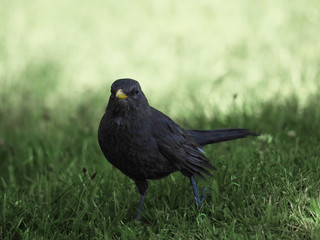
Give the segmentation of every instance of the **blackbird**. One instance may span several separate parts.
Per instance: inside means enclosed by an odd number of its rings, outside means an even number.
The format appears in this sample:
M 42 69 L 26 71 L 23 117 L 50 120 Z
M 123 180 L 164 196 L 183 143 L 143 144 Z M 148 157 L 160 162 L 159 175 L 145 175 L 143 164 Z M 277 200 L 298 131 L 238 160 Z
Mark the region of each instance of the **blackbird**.
M 143 203 L 148 188 L 148 184 L 147 180 L 161 179 L 176 171 L 180 171 L 184 175 L 190 179 L 198 208 L 200 207 L 204 197 L 199 198 L 198 192 L 194 177 L 204 178 L 204 175 L 212 176 L 209 170 L 216 170 L 216 168 L 209 162 L 201 148 L 203 145 L 245 137 L 249 135 L 255 136 L 258 135 L 246 129 L 195 130 L 187 130 L 181 127 L 163 113 L 150 106 L 138 82 L 132 79 L 125 78 L 117 80 L 111 85 L 111 93 L 107 107 L 99 125 L 98 134 L 98 139 L 101 150 L 109 162 L 134 181 L 141 196 L 137 217 L 139 221 Z

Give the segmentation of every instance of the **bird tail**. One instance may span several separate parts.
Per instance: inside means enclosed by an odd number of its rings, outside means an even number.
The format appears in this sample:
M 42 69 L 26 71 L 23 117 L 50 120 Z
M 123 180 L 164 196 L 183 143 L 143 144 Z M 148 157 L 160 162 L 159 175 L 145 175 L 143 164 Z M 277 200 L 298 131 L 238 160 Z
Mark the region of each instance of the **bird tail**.
M 231 129 L 227 129 L 207 130 L 187 130 L 200 146 L 203 146 L 209 144 L 232 140 L 240 138 L 243 138 L 247 136 L 259 136 L 259 134 L 254 133 L 247 129 L 237 129 L 233 128 Z

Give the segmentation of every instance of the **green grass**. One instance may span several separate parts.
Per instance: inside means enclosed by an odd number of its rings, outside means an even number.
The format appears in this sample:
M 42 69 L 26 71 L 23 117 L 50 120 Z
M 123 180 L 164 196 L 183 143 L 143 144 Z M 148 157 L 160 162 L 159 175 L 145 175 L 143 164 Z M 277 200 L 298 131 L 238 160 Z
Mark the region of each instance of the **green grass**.
M 253 138 L 214 145 L 206 148 L 207 155 L 218 168 L 215 177 L 206 182 L 198 181 L 199 186 L 210 185 L 213 189 L 200 211 L 196 209 L 191 187 L 188 180 L 178 173 L 159 181 L 152 181 L 145 203 L 141 223 L 134 222 L 139 198 L 133 183 L 105 161 L 97 145 L 96 134 L 96 127 L 98 120 L 90 110 L 89 103 L 81 104 L 69 113 L 71 118 L 58 121 L 53 120 L 54 112 L 43 116 L 27 115 L 31 111 L 23 112 L 18 125 L 11 118 L 2 131 L 6 137 L 0 152 L 2 173 L 1 178 L 1 238 L 13 239 L 20 237 L 27 239 L 58 239 L 109 238 L 134 239 L 149 238 L 160 239 L 171 238 L 192 239 L 196 238 L 261 239 L 317 239 L 320 233 L 319 216 L 320 212 L 319 187 L 320 166 L 319 161 L 319 121 L 314 121 L 320 117 L 319 96 L 313 96 L 306 107 L 299 110 L 294 100 L 281 105 L 270 103 L 260 104 L 261 113 L 257 115 L 246 115 L 242 109 L 233 114 L 206 120 L 208 127 L 248 126 L 265 134 L 257 139 Z M 197 119 L 203 117 L 196 113 L 194 118 L 189 124 L 201 129 L 201 124 L 197 124 Z M 287 132 L 293 128 L 297 137 L 288 137 Z M 183 118 L 176 121 L 183 122 Z
M 320 94 L 320 49 L 319 38 L 320 6 L 317 1 L 260 1 L 259 5 L 250 0 L 214 2 L 210 1 L 176 3 L 172 1 L 138 1 L 122 3 L 114 1 L 69 2 L 17 1 L 0 1 L 0 239 L 320 239 Z M 97 128 L 109 95 L 111 81 L 124 76 L 133 77 L 140 81 L 150 103 L 170 116 L 183 127 L 203 129 L 234 127 L 248 128 L 262 134 L 259 138 L 248 138 L 205 147 L 206 155 L 219 170 L 207 182 L 197 179 L 200 188 L 208 185 L 212 187 L 202 208 L 197 210 L 189 180 L 178 173 L 158 181 L 150 181 L 150 187 L 144 205 L 141 222 L 135 221 L 139 198 L 134 183 L 114 168 L 104 158 L 97 144 Z

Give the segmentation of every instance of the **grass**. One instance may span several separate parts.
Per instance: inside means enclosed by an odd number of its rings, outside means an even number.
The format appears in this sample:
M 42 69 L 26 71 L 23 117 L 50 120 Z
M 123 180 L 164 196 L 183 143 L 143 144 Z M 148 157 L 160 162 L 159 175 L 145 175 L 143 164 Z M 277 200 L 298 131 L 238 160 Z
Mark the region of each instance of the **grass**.
M 122 3 L 93 1 L 89 3 L 68 2 L 63 4 L 32 0 L 33 4 L 20 1 L 0 1 L 0 38 L 0 239 L 320 239 L 320 145 L 320 99 L 319 90 L 320 66 L 318 24 L 320 16 L 318 1 L 262 1 L 258 7 L 249 0 L 216 2 L 204 1 L 196 5 L 190 0 L 183 5 L 169 1 L 143 1 Z M 97 144 L 97 128 L 109 95 L 109 86 L 112 81 L 127 75 L 139 80 L 151 104 L 167 114 L 184 127 L 204 129 L 234 127 L 249 128 L 262 134 L 259 138 L 248 138 L 205 147 L 206 155 L 219 170 L 207 182 L 196 179 L 200 188 L 208 185 L 212 187 L 202 208 L 197 210 L 188 179 L 177 173 L 158 181 L 151 181 L 140 222 L 135 221 L 139 195 L 133 183 L 105 160 Z
M 260 115 L 247 115 L 241 110 L 231 115 L 206 120 L 212 127 L 243 126 L 243 122 L 260 132 L 263 125 L 265 134 L 257 139 L 253 138 L 215 145 L 206 148 L 207 155 L 218 168 L 215 177 L 206 182 L 198 181 L 199 186 L 210 185 L 213 189 L 200 211 L 196 209 L 191 187 L 188 180 L 178 173 L 159 181 L 152 181 L 147 197 L 141 222 L 137 223 L 135 217 L 139 197 L 134 184 L 104 160 L 97 145 L 95 126 L 98 119 L 88 119 L 91 109 L 82 104 L 70 115 L 79 117 L 56 122 L 48 112 L 46 116 L 27 116 L 17 125 L 11 120 L 6 125 L 13 124 L 16 128 L 7 126 L 3 131 L 8 132 L 6 140 L 0 149 L 1 169 L 5 169 L 1 177 L 1 207 L 1 237 L 9 239 L 21 238 L 64 239 L 103 238 L 139 239 L 144 238 L 160 239 L 171 238 L 192 239 L 196 238 L 261 239 L 317 239 L 319 235 L 319 174 L 319 135 L 315 134 L 319 128 L 319 109 L 319 96 L 315 96 L 310 99 L 310 104 L 298 111 L 295 100 L 282 105 L 270 103 L 262 104 Z M 198 128 L 197 119 L 202 116 L 198 114 L 190 124 Z M 297 137 L 290 137 L 286 134 L 293 128 Z

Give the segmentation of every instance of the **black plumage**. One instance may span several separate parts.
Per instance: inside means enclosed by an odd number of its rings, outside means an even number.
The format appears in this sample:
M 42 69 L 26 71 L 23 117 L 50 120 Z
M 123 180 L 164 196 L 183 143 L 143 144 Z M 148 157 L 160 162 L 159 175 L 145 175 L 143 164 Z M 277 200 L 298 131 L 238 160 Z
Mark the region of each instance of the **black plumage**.
M 147 100 L 138 82 L 131 79 L 119 79 L 112 84 L 111 89 L 111 93 L 107 107 L 99 125 L 98 136 L 99 144 L 101 149 L 108 161 L 135 182 L 141 196 L 137 219 L 139 220 L 143 201 L 148 187 L 147 179 L 160 179 L 176 171 L 180 171 L 184 175 L 190 178 L 194 188 L 195 188 L 194 175 L 204 179 L 204 175 L 212 176 L 208 170 L 215 170 L 215 167 L 208 161 L 200 147 L 209 144 L 243 137 L 255 134 L 246 129 L 229 129 L 204 131 L 200 130 L 185 130 L 164 114 L 149 105 Z M 196 189 L 194 189 L 198 205 L 201 204 Z

